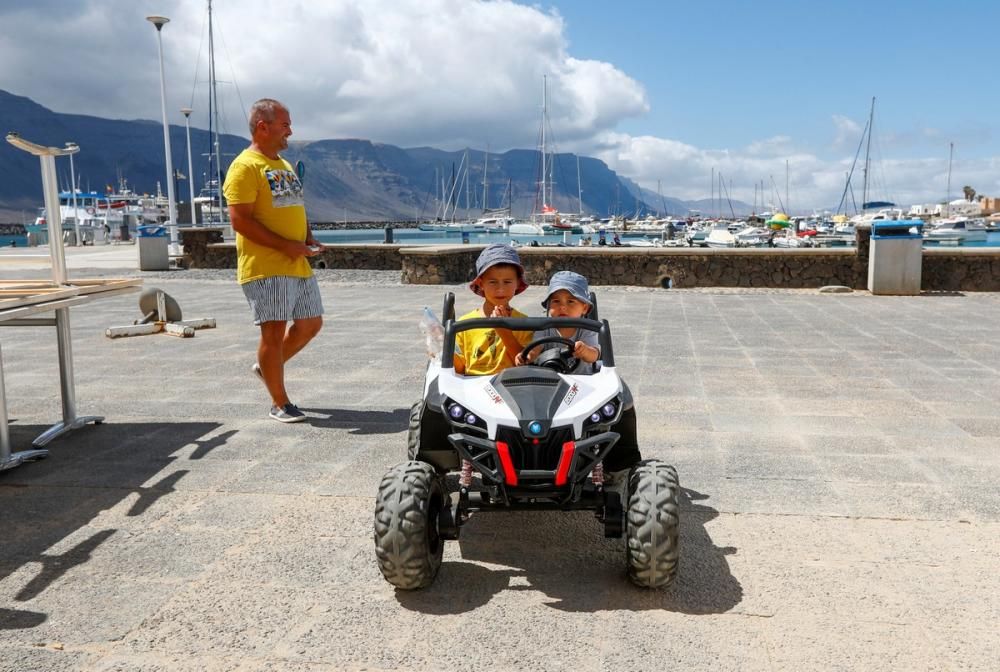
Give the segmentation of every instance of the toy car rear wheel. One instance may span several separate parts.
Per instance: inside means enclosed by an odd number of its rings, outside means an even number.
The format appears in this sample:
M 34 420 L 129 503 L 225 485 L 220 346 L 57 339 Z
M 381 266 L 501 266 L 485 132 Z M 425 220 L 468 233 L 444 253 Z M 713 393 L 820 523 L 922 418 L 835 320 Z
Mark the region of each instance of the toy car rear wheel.
M 676 469 L 657 460 L 644 460 L 634 467 L 629 476 L 626 521 L 626 557 L 629 577 L 632 582 L 645 588 L 660 588 L 668 586 L 674 579 L 677 571 L 679 558 L 679 516 L 678 497 L 680 489 Z
M 385 579 L 397 588 L 411 590 L 427 587 L 434 581 L 441 565 L 444 541 L 439 534 L 438 527 L 440 513 L 445 504 L 445 494 L 442 481 L 431 465 L 416 460 L 394 466 L 382 479 L 377 495 L 374 526 L 374 536 L 378 565 Z

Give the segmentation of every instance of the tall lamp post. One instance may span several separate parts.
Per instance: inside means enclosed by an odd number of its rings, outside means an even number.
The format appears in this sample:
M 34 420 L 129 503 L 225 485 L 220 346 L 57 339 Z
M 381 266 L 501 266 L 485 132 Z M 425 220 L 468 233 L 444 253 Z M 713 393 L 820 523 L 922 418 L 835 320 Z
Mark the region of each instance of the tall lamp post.
M 193 109 L 185 107 L 180 110 L 185 117 L 186 132 L 189 185 L 191 220 L 191 225 L 195 226 L 197 222 L 194 198 L 193 171 L 192 162 L 189 119 Z
M 160 75 L 161 101 L 161 109 L 165 149 L 167 185 L 168 191 L 168 226 L 172 251 L 177 254 L 178 237 L 176 226 L 176 204 L 173 177 L 173 171 L 167 114 L 166 109 L 166 96 L 161 29 L 169 20 L 168 18 L 161 16 L 149 16 L 145 18 L 154 25 L 157 31 Z
M 80 150 L 75 142 L 68 142 L 64 144 L 69 154 L 71 173 L 71 194 L 73 210 L 75 236 L 76 238 L 76 245 L 82 245 L 81 233 L 79 219 L 79 213 L 77 205 L 77 200 L 75 176 L 73 158 L 73 154 Z

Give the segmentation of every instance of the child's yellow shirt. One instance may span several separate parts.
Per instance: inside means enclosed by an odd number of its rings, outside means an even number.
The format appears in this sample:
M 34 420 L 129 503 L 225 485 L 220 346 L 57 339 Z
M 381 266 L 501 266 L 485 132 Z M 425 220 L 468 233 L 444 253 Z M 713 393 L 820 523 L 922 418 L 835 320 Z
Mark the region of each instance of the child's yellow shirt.
M 473 329 L 456 334 L 456 354 L 465 361 L 465 375 L 492 375 L 512 366 L 514 358 L 518 353 L 513 351 L 507 358 L 507 349 L 504 343 L 494 329 Z M 531 342 L 534 333 L 530 331 L 512 331 L 515 338 L 522 346 Z M 479 308 L 459 317 L 459 320 L 485 317 Z M 524 318 L 526 315 L 512 308 L 511 317 Z

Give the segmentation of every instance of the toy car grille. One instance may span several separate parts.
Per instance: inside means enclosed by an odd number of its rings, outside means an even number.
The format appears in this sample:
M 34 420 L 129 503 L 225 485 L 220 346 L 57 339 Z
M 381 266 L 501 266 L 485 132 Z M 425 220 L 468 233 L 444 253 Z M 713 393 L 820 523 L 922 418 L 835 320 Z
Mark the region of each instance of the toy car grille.
M 517 429 L 502 427 L 498 428 L 497 439 L 508 444 L 514 469 L 518 471 L 523 469 L 536 470 L 555 470 L 558 465 L 563 444 L 574 439 L 571 426 L 551 430 L 547 436 L 536 444 L 530 439 L 523 436 Z
M 550 378 L 536 377 L 523 377 L 521 378 L 511 378 L 503 380 L 503 385 L 507 387 L 530 385 L 553 386 L 559 385 L 560 381 L 558 378 L 554 379 Z

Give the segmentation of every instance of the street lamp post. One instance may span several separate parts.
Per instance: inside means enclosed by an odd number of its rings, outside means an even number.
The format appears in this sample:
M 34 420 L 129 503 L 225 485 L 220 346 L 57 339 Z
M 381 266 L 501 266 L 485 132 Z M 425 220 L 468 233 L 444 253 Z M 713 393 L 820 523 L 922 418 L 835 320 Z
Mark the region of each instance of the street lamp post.
M 82 242 L 77 201 L 76 187 L 73 154 L 80 149 L 74 142 L 68 142 L 64 144 L 69 152 L 70 165 L 71 169 L 71 193 L 73 210 L 74 226 L 76 241 L 76 245 L 82 245 Z
M 194 199 L 193 171 L 192 162 L 189 118 L 193 110 L 186 107 L 180 110 L 185 116 L 187 151 L 189 192 L 190 196 L 189 200 L 191 213 L 191 225 L 196 226 L 196 215 Z
M 172 251 L 177 252 L 178 237 L 176 227 L 176 204 L 173 177 L 173 171 L 167 114 L 166 109 L 166 95 L 161 31 L 163 26 L 170 21 L 167 17 L 160 16 L 149 16 L 145 18 L 156 27 L 158 42 L 161 94 L 161 109 L 165 149 L 167 185 L 168 191 L 168 226 Z

